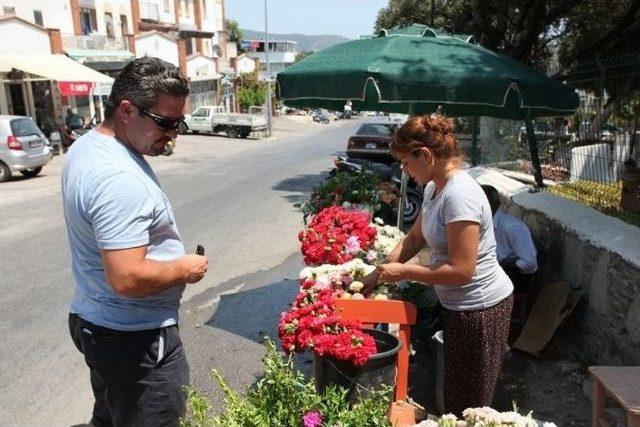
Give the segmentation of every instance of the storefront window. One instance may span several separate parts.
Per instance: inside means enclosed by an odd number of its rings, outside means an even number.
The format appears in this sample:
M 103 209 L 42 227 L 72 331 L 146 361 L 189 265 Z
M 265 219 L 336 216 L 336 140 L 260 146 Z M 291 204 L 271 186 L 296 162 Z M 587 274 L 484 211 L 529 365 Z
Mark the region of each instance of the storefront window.
M 58 126 L 55 120 L 55 116 L 50 81 L 36 81 L 31 82 L 33 95 L 34 99 L 35 115 L 36 122 L 41 130 L 44 132 L 47 137 L 49 136 L 51 131 L 58 130 Z

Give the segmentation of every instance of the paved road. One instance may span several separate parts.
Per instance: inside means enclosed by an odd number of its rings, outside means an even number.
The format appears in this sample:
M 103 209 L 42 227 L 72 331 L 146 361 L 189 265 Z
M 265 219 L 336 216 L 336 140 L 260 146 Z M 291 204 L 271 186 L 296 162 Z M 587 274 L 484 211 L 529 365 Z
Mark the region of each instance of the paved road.
M 286 118 L 276 122 L 275 138 L 268 140 L 236 140 L 213 136 L 181 136 L 174 156 L 154 158 L 151 162 L 172 202 L 185 244 L 189 249 L 203 243 L 211 260 L 209 275 L 200 283 L 188 286 L 183 299 L 181 329 L 192 367 L 192 383 L 217 396 L 208 378 L 209 369 L 217 366 L 237 386 L 248 386 L 260 374 L 261 336 L 275 332 L 275 322 L 295 291 L 295 283 L 283 279 L 296 277 L 301 265 L 298 250 L 297 233 L 302 226 L 301 217 L 292 207 L 332 165 L 331 156 L 345 147 L 347 137 L 358 124 L 353 120 L 321 125 Z M 86 368 L 80 354 L 73 347 L 66 327 L 67 305 L 73 291 L 69 252 L 61 209 L 59 178 L 62 159 L 57 155 L 36 179 L 18 179 L 0 185 L 0 311 L 0 331 L 2 339 L 0 366 L 0 426 L 67 426 L 84 423 L 89 419 L 92 401 Z

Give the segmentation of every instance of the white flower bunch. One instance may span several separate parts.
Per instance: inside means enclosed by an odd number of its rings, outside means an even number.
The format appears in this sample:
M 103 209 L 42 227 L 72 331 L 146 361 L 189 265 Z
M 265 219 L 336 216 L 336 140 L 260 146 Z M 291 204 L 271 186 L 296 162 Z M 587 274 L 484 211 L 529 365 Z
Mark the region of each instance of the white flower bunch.
M 334 283 L 339 282 L 340 285 L 348 286 L 354 281 L 363 277 L 375 270 L 375 266 L 367 264 L 361 259 L 356 258 L 348 262 L 339 265 L 325 264 L 315 267 L 306 267 L 301 271 L 300 276 L 301 280 L 311 279 L 317 282 Z
M 372 224 L 376 228 L 377 234 L 374 246 L 374 250 L 383 257 L 389 254 L 397 245 L 404 236 L 404 233 L 396 227 L 384 224 L 380 218 L 376 218 Z
M 363 277 L 375 270 L 376 266 L 365 263 L 362 259 L 356 258 L 348 262 L 338 265 L 325 264 L 315 267 L 307 267 L 302 270 L 299 277 L 301 281 L 309 279 L 316 282 L 313 288 L 320 289 L 331 288 L 335 290 L 342 289 L 341 298 L 365 299 L 365 296 L 360 292 L 364 289 L 364 284 L 361 280 Z M 384 300 L 389 299 L 390 291 L 389 287 L 384 285 L 378 285 L 368 297 L 372 299 L 380 299 Z
M 469 408 L 463 411 L 463 419 L 459 420 L 454 414 L 448 414 L 443 416 L 437 420 L 427 420 L 415 425 L 415 427 L 557 427 L 554 423 L 545 422 L 540 424 L 532 418 L 532 414 L 522 415 L 515 411 L 505 412 L 499 412 L 489 407 L 483 407 L 481 408 Z

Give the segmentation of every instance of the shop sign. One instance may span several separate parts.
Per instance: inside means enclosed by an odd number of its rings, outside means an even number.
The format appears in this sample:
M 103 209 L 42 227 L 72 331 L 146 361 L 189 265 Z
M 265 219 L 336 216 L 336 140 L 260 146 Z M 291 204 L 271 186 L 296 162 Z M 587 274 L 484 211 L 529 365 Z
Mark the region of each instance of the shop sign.
M 76 96 L 91 95 L 92 91 L 93 83 L 89 82 L 58 82 L 59 91 L 62 96 Z

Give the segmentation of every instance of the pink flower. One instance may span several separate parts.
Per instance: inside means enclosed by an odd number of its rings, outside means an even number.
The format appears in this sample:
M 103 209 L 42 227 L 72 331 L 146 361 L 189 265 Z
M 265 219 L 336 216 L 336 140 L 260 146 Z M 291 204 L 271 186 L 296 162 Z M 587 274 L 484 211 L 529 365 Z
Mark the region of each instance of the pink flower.
M 352 255 L 356 255 L 360 250 L 361 249 L 358 237 L 353 235 L 348 238 L 346 243 L 345 246 L 345 250 L 348 254 Z
M 322 424 L 322 418 L 321 414 L 315 411 L 312 411 L 303 416 L 303 419 L 304 427 L 320 427 Z

